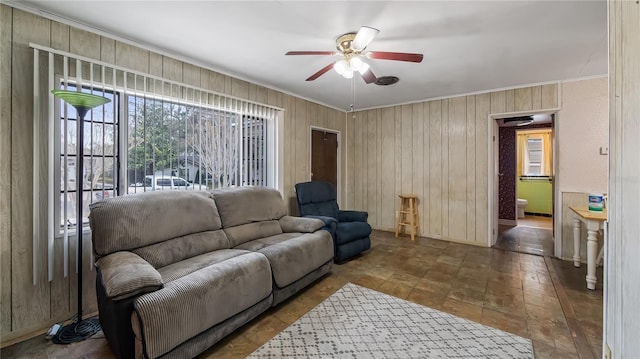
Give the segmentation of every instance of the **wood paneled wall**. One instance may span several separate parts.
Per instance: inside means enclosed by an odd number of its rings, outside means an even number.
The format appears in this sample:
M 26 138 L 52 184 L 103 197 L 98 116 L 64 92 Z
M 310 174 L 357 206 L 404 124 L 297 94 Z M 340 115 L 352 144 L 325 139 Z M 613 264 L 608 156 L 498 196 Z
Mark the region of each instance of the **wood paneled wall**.
M 42 264 L 39 269 L 37 286 L 32 284 L 32 270 L 33 236 L 32 232 L 33 204 L 32 176 L 33 172 L 33 58 L 33 51 L 27 46 L 31 42 L 88 57 L 210 90 L 253 101 L 283 108 L 283 139 L 284 195 L 292 213 L 296 212 L 293 184 L 309 179 L 310 129 L 312 125 L 345 132 L 345 116 L 343 112 L 177 60 L 96 34 L 75 28 L 2 4 L 0 8 L 0 152 L 0 224 L 0 335 L 4 346 L 22 336 L 44 331 L 53 323 L 72 317 L 75 313 L 77 287 L 73 255 L 75 247 L 71 238 L 70 277 L 63 278 L 62 240 L 55 240 L 55 274 L 52 282 L 47 282 L 46 263 L 46 237 L 39 241 Z M 96 312 L 94 281 L 96 273 L 84 267 L 84 283 L 85 313 Z M 85 263 L 90 263 L 89 238 L 85 235 Z M 346 158 L 342 157 L 342 184 L 344 180 Z
M 422 236 L 486 246 L 488 229 L 488 181 L 489 115 L 510 112 L 554 109 L 558 107 L 558 85 L 551 84 L 466 96 L 456 97 L 358 112 L 347 117 L 348 141 L 348 164 L 346 202 L 348 208 L 369 211 L 369 223 L 376 229 L 390 230 L 394 229 L 399 193 L 412 193 L 417 195 Z
M 640 161 L 638 155 L 640 151 L 640 61 L 640 4 L 636 1 L 611 0 L 609 4 L 609 69 L 610 113 L 609 132 L 610 140 L 609 165 L 610 169 L 608 211 L 609 228 L 605 254 L 605 275 L 604 348 L 611 348 L 611 358 L 628 358 L 637 357 L 640 352 L 640 342 L 638 338 L 640 327 L 640 267 L 638 260 L 640 249 L 640 220 Z

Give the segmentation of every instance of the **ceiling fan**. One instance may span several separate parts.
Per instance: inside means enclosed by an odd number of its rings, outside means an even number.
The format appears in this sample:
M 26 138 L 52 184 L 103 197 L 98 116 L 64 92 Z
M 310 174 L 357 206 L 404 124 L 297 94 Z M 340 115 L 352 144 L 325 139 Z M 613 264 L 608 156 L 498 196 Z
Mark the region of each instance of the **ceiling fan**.
M 376 36 L 380 30 L 366 26 L 362 26 L 357 33 L 353 32 L 346 33 L 340 36 L 336 40 L 336 44 L 337 52 L 331 51 L 289 51 L 284 55 L 325 55 L 340 56 L 341 59 L 329 64 L 306 79 L 306 81 L 313 81 L 333 68 L 341 75 L 346 78 L 352 78 L 355 71 L 359 72 L 366 83 L 368 84 L 376 82 L 376 77 L 371 70 L 370 66 L 362 59 L 377 59 L 401 61 L 420 63 L 423 59 L 423 54 L 411 53 L 389 52 L 372 51 L 364 53 L 364 50 Z

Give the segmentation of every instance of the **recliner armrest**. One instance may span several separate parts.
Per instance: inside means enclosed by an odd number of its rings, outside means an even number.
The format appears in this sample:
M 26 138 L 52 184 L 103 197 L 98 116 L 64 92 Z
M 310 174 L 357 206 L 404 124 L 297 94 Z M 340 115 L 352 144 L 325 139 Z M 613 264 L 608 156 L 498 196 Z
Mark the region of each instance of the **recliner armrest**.
M 320 229 L 325 225 L 323 221 L 317 218 L 299 217 L 295 217 L 286 215 L 279 219 L 279 222 L 283 232 L 287 233 L 290 232 L 311 233 L 316 231 Z
M 138 295 L 143 293 L 152 292 L 162 288 L 163 284 L 162 278 L 159 272 L 149 263 L 139 256 L 131 252 L 122 251 L 110 254 L 101 258 L 96 262 L 96 266 L 100 272 L 107 297 L 113 300 L 119 300 Z
M 368 216 L 368 212 L 363 211 L 347 210 L 339 210 L 338 217 L 338 221 L 341 222 L 367 222 Z

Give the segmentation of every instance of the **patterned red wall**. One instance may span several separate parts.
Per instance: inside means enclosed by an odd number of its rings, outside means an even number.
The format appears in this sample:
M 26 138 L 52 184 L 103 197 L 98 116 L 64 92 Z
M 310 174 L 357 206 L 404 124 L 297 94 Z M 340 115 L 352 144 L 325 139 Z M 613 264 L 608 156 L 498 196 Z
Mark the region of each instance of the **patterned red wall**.
M 516 131 L 521 130 L 539 128 L 551 128 L 551 124 L 541 124 L 536 125 L 531 125 L 515 127 L 499 127 L 499 173 L 503 174 L 499 178 L 499 219 L 516 220 L 516 168 L 517 162 L 516 153 Z

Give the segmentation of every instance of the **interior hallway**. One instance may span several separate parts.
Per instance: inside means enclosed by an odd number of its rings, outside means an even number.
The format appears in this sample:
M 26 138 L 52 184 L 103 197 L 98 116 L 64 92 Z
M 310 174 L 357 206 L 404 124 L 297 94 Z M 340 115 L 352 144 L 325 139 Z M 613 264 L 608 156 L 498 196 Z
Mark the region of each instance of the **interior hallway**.
M 503 225 L 499 225 L 499 234 L 494 248 L 545 256 L 554 256 L 553 232 L 552 227 L 553 221 L 551 217 L 536 216 L 526 215 L 525 218 L 518 219 L 518 225 L 514 227 Z
M 242 358 L 248 355 L 348 282 L 392 295 L 531 339 L 536 358 L 599 358 L 602 348 L 602 268 L 598 268 L 599 281 L 595 291 L 587 291 L 585 281 L 586 265 L 575 269 L 571 263 L 551 258 L 418 237 L 414 242 L 407 236 L 396 239 L 392 232 L 374 231 L 372 235 L 372 248 L 363 255 L 341 265 L 335 265 L 329 274 L 280 305 L 267 311 L 204 353 L 198 358 Z M 109 359 L 113 357 L 101 332 L 94 338 L 68 346 L 54 345 L 41 336 L 1 350 L 1 358 L 40 358 Z

